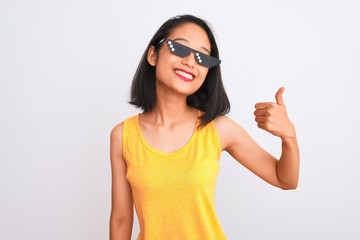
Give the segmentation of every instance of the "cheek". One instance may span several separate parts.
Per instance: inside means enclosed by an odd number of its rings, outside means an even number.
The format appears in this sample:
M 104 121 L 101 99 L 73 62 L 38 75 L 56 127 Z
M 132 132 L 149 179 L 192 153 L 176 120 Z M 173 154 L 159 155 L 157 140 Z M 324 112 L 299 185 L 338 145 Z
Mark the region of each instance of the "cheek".
M 203 73 L 206 77 L 207 73 L 208 75 L 209 69 L 204 67 L 202 70 Z
M 155 67 L 156 75 L 157 78 L 161 78 L 169 74 L 170 69 L 171 69 L 169 61 L 164 60 L 164 58 L 159 58 L 157 63 Z
M 201 67 L 199 70 L 199 77 L 204 81 L 208 73 L 209 69 L 204 67 Z
M 206 67 L 203 71 L 202 68 L 200 71 L 199 69 L 199 74 L 197 83 L 197 87 L 200 88 L 203 84 L 204 83 L 207 76 L 208 70 Z

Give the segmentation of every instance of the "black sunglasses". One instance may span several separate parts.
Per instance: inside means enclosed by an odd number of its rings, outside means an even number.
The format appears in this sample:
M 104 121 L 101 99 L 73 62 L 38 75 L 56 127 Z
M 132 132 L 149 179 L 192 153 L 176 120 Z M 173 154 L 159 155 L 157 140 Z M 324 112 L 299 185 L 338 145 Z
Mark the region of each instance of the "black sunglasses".
M 218 59 L 209 55 L 202 53 L 186 46 L 179 43 L 166 38 L 165 41 L 171 53 L 180 57 L 184 57 L 188 56 L 192 52 L 194 53 L 195 59 L 198 64 L 205 67 L 210 68 L 215 66 L 221 63 L 221 60 Z

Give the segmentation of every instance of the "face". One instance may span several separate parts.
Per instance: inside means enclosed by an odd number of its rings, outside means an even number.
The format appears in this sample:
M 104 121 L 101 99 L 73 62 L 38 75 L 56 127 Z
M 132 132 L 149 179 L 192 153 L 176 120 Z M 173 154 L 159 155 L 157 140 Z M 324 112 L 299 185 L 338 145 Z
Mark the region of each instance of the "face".
M 194 52 L 198 52 L 210 55 L 211 48 L 209 39 L 204 29 L 197 25 L 192 23 L 185 23 L 174 29 L 168 37 L 172 42 L 179 43 L 194 50 L 196 50 L 184 57 L 179 56 L 172 53 L 167 43 L 163 43 L 157 55 L 153 48 L 150 48 L 148 55 L 148 62 L 152 65 L 156 67 L 156 83 L 157 93 L 162 90 L 169 91 L 186 96 L 190 95 L 197 91 L 200 88 L 204 81 L 208 72 L 208 68 L 199 64 L 195 57 Z

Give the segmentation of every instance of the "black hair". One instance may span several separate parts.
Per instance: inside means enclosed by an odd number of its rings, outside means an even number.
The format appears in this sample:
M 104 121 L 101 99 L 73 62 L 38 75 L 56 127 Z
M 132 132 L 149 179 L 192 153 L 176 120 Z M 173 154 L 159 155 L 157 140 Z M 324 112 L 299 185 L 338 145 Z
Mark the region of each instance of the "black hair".
M 203 28 L 207 34 L 211 45 L 211 56 L 219 59 L 219 54 L 215 38 L 208 24 L 203 20 L 192 15 L 178 15 L 167 20 L 158 30 L 150 41 L 141 59 L 133 79 L 132 83 L 129 103 L 142 109 L 144 113 L 151 111 L 154 108 L 156 100 L 155 80 L 156 81 L 155 67 L 150 65 L 147 60 L 148 49 L 153 45 L 157 54 L 164 39 L 170 35 L 173 30 L 180 25 L 186 23 L 193 23 Z M 224 88 L 221 75 L 220 65 L 210 68 L 203 84 L 196 92 L 188 96 L 186 101 L 188 105 L 197 109 L 205 113 L 200 118 L 201 122 L 200 126 L 204 126 L 210 122 L 218 116 L 227 114 L 230 110 L 230 103 Z

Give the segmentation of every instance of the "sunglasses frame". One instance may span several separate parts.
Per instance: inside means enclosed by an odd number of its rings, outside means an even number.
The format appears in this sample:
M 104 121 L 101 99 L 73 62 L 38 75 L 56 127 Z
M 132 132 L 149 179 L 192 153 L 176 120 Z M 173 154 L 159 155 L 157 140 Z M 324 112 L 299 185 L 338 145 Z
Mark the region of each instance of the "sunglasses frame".
M 171 53 L 175 55 L 183 58 L 191 54 L 191 52 L 194 53 L 194 56 L 197 63 L 202 66 L 209 68 L 211 68 L 221 63 L 221 60 L 218 59 L 207 54 L 203 53 L 191 48 L 172 40 L 168 38 L 165 38 L 164 40 L 169 49 Z

